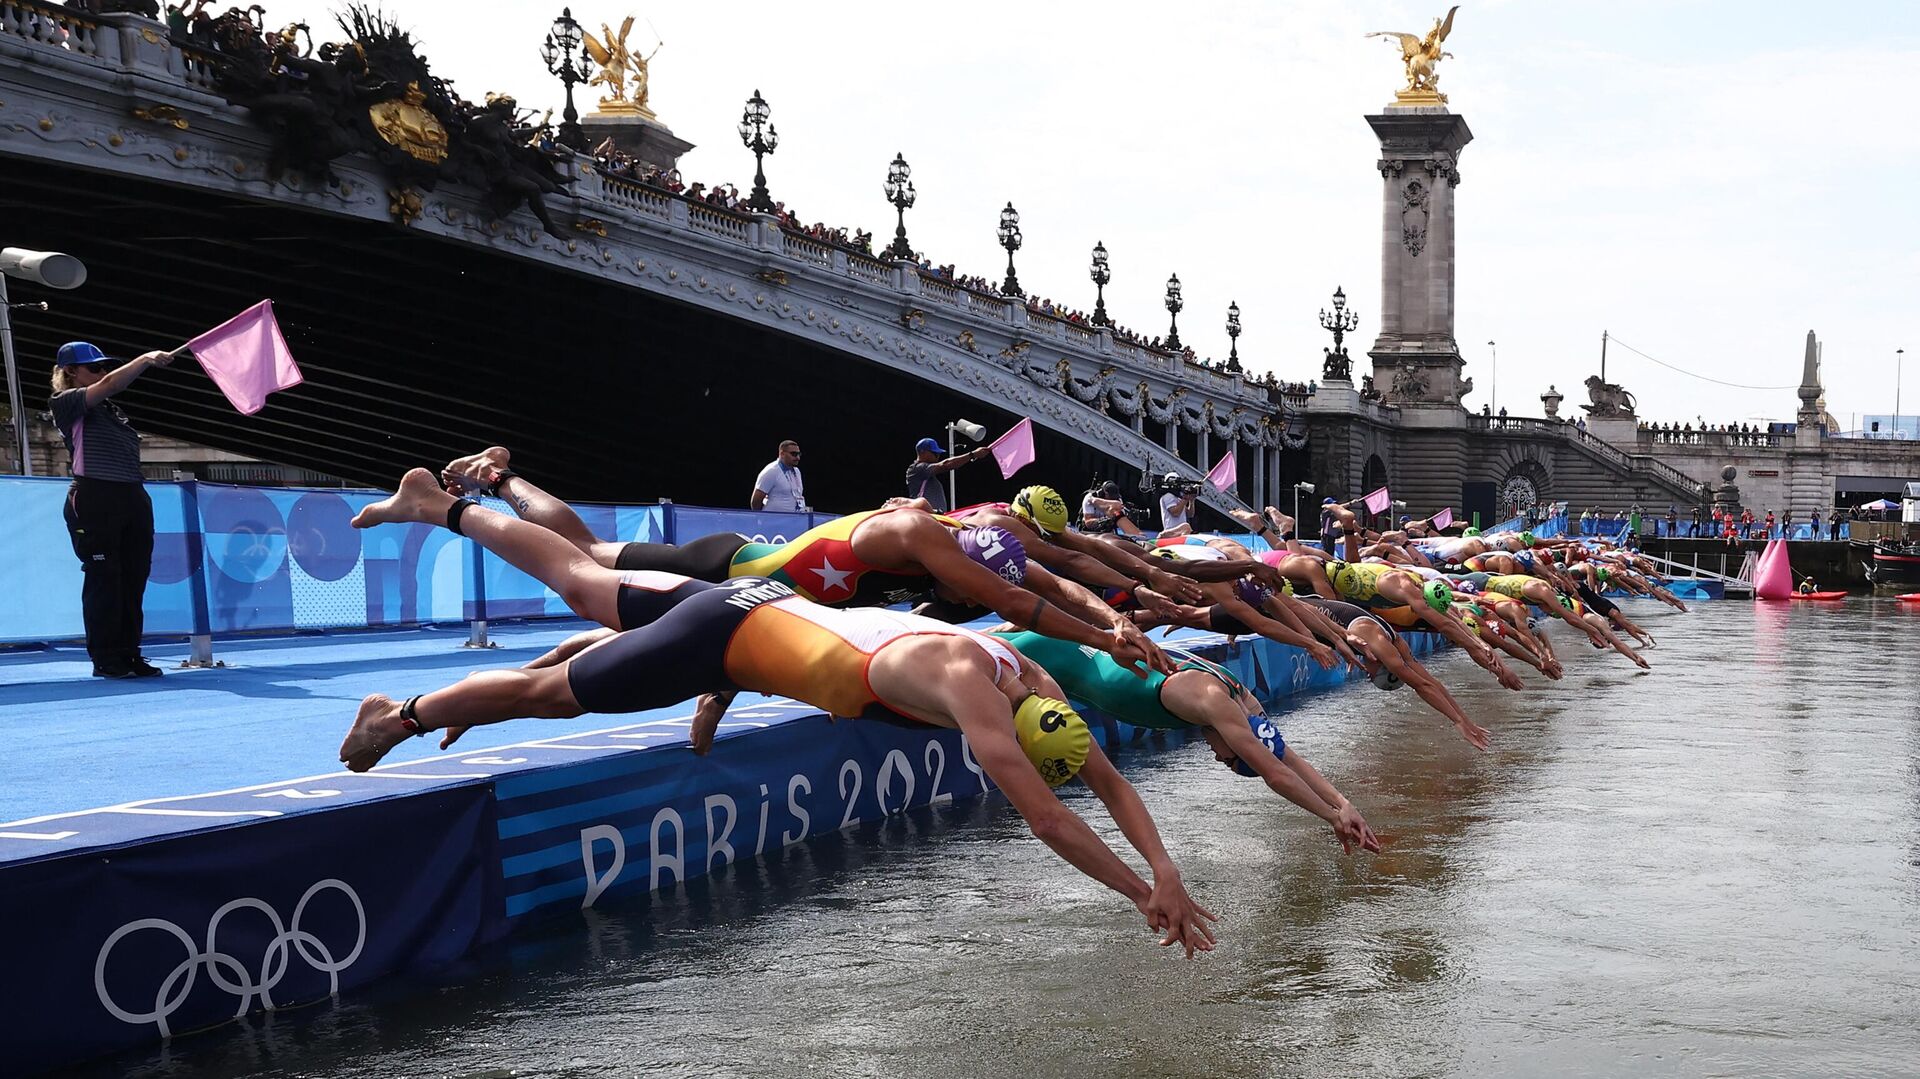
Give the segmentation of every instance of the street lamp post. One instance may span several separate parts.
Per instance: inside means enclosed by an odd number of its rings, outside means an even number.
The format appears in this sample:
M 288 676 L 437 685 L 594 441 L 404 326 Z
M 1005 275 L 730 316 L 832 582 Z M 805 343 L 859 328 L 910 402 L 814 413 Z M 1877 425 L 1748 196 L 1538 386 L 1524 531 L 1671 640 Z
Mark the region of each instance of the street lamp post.
M 1313 494 L 1316 487 L 1310 482 L 1302 481 L 1296 483 L 1293 488 L 1294 527 L 1295 535 L 1299 535 L 1300 496 L 1303 492 L 1307 494 Z
M 1904 348 L 1897 348 L 1896 353 L 1896 390 L 1893 426 L 1896 434 L 1901 430 L 1900 421 L 1901 375 L 1903 363 Z
M 575 84 L 587 82 L 591 76 L 592 60 L 584 49 L 580 24 L 570 15 L 570 8 L 563 8 L 563 13 L 553 23 L 541 49 L 541 55 L 550 73 L 558 77 L 564 83 L 566 96 L 562 123 L 559 130 L 559 142 L 574 150 L 584 152 L 588 149 L 585 134 L 579 124 L 573 93 Z
M 1329 381 L 1350 381 L 1351 363 L 1343 344 L 1344 335 L 1357 329 L 1359 317 L 1356 311 L 1347 311 L 1347 300 L 1342 287 L 1337 286 L 1332 298 L 1333 311 L 1330 315 L 1324 308 L 1319 311 L 1319 324 L 1334 335 L 1334 347 L 1324 351 L 1323 378 Z
M 21 475 L 32 476 L 26 415 L 22 408 L 11 324 L 6 278 L 13 277 L 61 290 L 77 288 L 86 281 L 87 271 L 82 261 L 64 254 L 15 248 L 0 249 L 0 355 L 4 355 L 4 362 L 10 417 L 15 429 L 15 439 Z
M 1225 330 L 1230 338 L 1230 353 L 1226 370 L 1238 373 L 1241 369 L 1241 365 L 1237 355 L 1237 339 L 1242 330 L 1240 319 L 1240 310 L 1236 302 L 1230 302 Z
M 1178 274 L 1170 275 L 1166 288 L 1165 305 L 1171 316 L 1170 330 L 1165 342 L 1166 348 L 1177 353 L 1182 347 L 1177 330 L 1177 316 L 1184 306 Z
M 1015 272 L 1013 253 L 1023 245 L 1023 235 L 1019 226 L 1019 215 L 1010 201 L 1000 214 L 999 223 L 996 231 L 999 243 L 1008 253 L 1007 274 L 1002 286 L 1003 294 L 1016 297 L 1024 297 Z
M 914 205 L 916 193 L 910 179 L 910 168 L 902 154 L 897 153 L 895 159 L 890 163 L 884 189 L 888 201 L 895 206 L 897 213 L 896 236 L 884 253 L 897 259 L 913 260 L 913 252 L 904 228 L 904 210 Z
M 1487 343 L 1491 353 L 1491 381 L 1489 410 L 1494 413 L 1498 413 L 1497 394 L 1497 349 L 1495 341 L 1489 339 Z
M 763 157 L 774 153 L 778 143 L 777 131 L 770 120 L 770 108 L 757 89 L 747 102 L 737 129 L 745 147 L 754 153 L 756 161 L 755 181 L 747 205 L 750 210 L 771 214 L 776 209 L 767 191 L 763 167 Z
M 1097 241 L 1092 253 L 1091 278 L 1096 285 L 1096 307 L 1092 317 L 1093 324 L 1097 326 L 1106 326 L 1111 324 L 1104 305 L 1104 285 L 1110 282 L 1111 278 L 1107 252 L 1102 242 Z

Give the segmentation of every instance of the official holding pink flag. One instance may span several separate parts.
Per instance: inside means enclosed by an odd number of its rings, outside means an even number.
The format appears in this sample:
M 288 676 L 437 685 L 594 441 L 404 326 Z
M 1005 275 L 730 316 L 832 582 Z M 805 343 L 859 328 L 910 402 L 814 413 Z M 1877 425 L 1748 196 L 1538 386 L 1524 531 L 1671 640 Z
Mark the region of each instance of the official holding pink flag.
M 63 511 L 73 548 L 83 567 L 82 614 L 94 676 L 115 679 L 158 676 L 164 673 L 140 656 L 144 594 L 151 566 L 154 531 L 153 512 L 140 469 L 140 437 L 117 404 L 109 400 L 151 367 L 168 365 L 173 357 L 165 351 L 150 351 L 130 361 L 113 361 L 91 342 L 69 342 L 58 350 L 52 375 L 51 410 L 69 454 L 73 479 Z

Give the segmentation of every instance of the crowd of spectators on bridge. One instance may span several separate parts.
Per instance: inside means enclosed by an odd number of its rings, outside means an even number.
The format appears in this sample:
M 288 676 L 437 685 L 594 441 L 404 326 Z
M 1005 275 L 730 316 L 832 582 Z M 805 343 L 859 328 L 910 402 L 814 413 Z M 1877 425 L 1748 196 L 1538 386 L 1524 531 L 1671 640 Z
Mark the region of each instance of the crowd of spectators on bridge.
M 1704 444 L 1710 435 L 1721 436 L 1717 440 L 1733 446 L 1766 446 L 1772 444 L 1773 432 L 1747 423 L 1712 425 L 1702 422 L 1697 426 L 1691 422 L 1683 424 L 1640 422 L 1638 431 L 1649 435 L 1655 444 L 1688 445 Z

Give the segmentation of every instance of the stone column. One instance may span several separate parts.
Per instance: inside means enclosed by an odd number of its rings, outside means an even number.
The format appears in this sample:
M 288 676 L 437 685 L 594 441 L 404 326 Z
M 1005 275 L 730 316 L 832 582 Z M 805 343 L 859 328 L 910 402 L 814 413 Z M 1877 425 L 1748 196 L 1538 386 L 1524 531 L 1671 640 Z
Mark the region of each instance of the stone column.
M 1260 512 L 1271 501 L 1267 491 L 1267 447 L 1255 442 L 1252 447 L 1254 470 L 1254 482 L 1251 496 L 1248 500 L 1256 512 Z
M 1418 407 L 1458 407 L 1464 388 L 1459 376 L 1464 365 L 1454 334 L 1455 249 L 1453 193 L 1461 178 L 1456 166 L 1458 153 L 1473 137 L 1464 120 L 1441 106 L 1388 106 L 1383 114 L 1365 117 L 1381 142 L 1382 156 L 1376 165 L 1383 179 L 1381 327 L 1371 350 L 1375 382 L 1393 403 Z

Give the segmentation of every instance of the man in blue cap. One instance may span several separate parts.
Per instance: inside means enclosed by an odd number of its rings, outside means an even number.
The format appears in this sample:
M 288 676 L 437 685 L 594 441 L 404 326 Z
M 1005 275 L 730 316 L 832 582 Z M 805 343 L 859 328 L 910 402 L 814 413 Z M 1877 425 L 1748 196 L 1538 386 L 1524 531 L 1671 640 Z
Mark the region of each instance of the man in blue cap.
M 949 510 L 946 490 L 937 477 L 961 466 L 982 459 L 990 454 L 989 447 L 981 446 L 967 453 L 941 459 L 948 452 L 933 438 L 923 438 L 916 444 L 914 461 L 906 471 L 906 493 L 908 498 L 925 498 L 934 513 L 943 513 Z
M 151 565 L 154 527 L 151 502 L 144 489 L 138 436 L 119 407 L 109 400 L 150 367 L 169 364 L 172 356 L 155 350 L 130 361 L 112 361 L 91 342 L 69 342 L 58 349 L 52 376 L 51 412 L 68 450 L 73 479 L 64 512 L 73 548 L 83 567 L 82 614 L 94 676 L 112 678 L 159 676 L 163 672 L 142 659 L 143 599 Z

